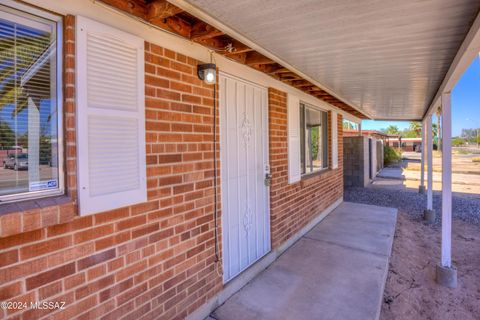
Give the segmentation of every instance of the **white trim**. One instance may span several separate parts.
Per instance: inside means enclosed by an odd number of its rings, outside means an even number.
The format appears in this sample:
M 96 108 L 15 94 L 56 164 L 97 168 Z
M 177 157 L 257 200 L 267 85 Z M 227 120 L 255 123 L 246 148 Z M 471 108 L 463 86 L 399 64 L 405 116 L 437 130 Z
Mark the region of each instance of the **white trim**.
M 427 116 L 426 122 L 427 132 L 426 131 L 427 137 L 427 141 L 425 146 L 427 154 L 427 209 L 432 211 L 433 207 L 433 171 L 432 167 L 433 163 L 433 149 L 432 128 L 432 115 Z
M 421 131 L 421 173 L 420 186 L 424 187 L 425 166 L 425 133 L 426 135 L 425 128 L 425 121 L 422 121 L 421 126 L 422 124 Z
M 288 183 L 291 184 L 295 183 L 301 180 L 302 171 L 301 164 L 301 155 L 300 136 L 301 132 L 300 123 L 300 116 L 299 112 L 300 108 L 300 101 L 297 96 L 288 93 L 287 98 L 287 148 L 288 170 Z
M 332 149 L 332 169 L 337 169 L 338 167 L 338 121 L 337 114 L 334 110 L 331 113 L 331 121 Z
M 204 320 L 217 308 L 267 268 L 282 254 L 303 236 L 330 214 L 335 209 L 343 202 L 343 198 L 339 198 L 331 205 L 318 215 L 305 226 L 281 245 L 272 251 L 242 273 L 223 287 L 223 289 L 212 298 L 202 305 L 191 314 L 187 316 L 186 320 Z
M 444 93 L 442 96 L 442 224 L 441 222 L 442 228 L 441 262 L 442 266 L 450 268 L 452 264 L 451 258 L 452 208 L 452 176 L 451 131 L 451 93 Z
M 44 19 L 38 16 L 33 15 L 26 10 L 18 9 L 13 6 L 5 6 L 0 4 L 0 18 L 8 21 L 12 21 L 19 24 L 32 28 L 40 30 L 44 32 L 51 32 L 56 31 L 52 24 L 48 24 L 45 20 L 49 20 L 52 22 L 57 22 L 57 20 L 49 19 Z M 29 17 L 31 14 L 31 18 Z

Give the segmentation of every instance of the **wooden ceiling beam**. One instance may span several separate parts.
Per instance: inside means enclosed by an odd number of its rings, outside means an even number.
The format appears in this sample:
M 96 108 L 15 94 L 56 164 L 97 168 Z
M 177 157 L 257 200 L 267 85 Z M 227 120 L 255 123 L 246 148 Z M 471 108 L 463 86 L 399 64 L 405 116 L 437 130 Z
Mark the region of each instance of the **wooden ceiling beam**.
M 246 63 L 246 64 L 250 66 L 254 65 L 267 64 L 275 64 L 276 62 L 272 60 L 257 52 L 250 52 L 247 54 Z
M 192 26 L 191 35 L 190 39 L 196 41 L 198 41 L 212 38 L 220 36 L 224 34 L 224 33 L 208 24 L 205 23 L 201 21 Z
M 247 54 L 245 53 L 240 53 L 236 54 L 230 54 L 226 57 L 228 58 L 243 64 L 245 64 Z
M 209 48 L 219 52 L 220 53 L 225 49 L 226 43 L 220 38 L 218 38 L 214 37 L 216 38 L 199 39 L 191 40 L 193 41 Z
M 230 51 L 225 52 L 226 55 L 232 55 L 236 54 L 249 52 L 254 51 L 254 50 L 240 42 L 234 39 L 230 39 L 232 40 L 228 41 L 230 45 Z
M 297 87 L 313 86 L 312 85 L 314 84 L 311 84 L 311 83 L 307 81 L 302 79 L 303 80 L 294 80 L 292 81 L 292 85 L 296 86 Z
M 282 81 L 288 81 L 301 80 L 302 78 L 294 74 L 278 74 L 274 76 L 276 76 Z
M 146 19 L 151 22 L 156 21 L 162 20 L 176 15 L 184 11 L 165 0 L 158 0 L 153 2 L 152 2 L 147 6 L 146 11 Z
M 127 0 L 129 1 L 121 0 L 102 0 L 103 3 L 107 4 L 116 8 L 122 11 L 127 12 L 135 16 L 139 17 L 143 19 L 146 19 L 146 7 L 144 1 L 140 0 Z
M 272 74 L 288 73 L 292 73 L 289 69 L 285 68 L 280 68 L 280 69 L 273 71 Z
M 161 22 L 153 23 L 160 26 L 164 25 L 165 27 L 166 28 L 184 37 L 189 38 L 190 38 L 191 28 L 191 26 L 186 22 L 179 18 L 174 16 L 175 17 L 171 17 L 164 19 L 164 22 Z

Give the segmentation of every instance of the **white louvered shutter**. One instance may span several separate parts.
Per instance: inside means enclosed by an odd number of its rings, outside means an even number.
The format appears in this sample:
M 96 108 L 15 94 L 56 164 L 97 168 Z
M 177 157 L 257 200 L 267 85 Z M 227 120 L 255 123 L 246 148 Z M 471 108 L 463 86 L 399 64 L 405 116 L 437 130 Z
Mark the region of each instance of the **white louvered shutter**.
M 287 121 L 288 125 L 288 180 L 290 184 L 297 182 L 301 180 L 300 136 L 300 103 L 299 98 L 293 95 L 289 94 L 288 93 L 287 113 L 288 117 Z
M 338 129 L 337 116 L 337 112 L 333 111 L 331 111 L 331 122 L 332 130 L 331 128 L 332 140 L 332 169 L 337 169 L 338 167 Z
M 77 17 L 77 64 L 77 101 L 78 179 L 80 211 L 82 215 L 95 213 L 146 201 L 146 174 L 144 80 L 144 41 L 140 38 L 84 17 Z

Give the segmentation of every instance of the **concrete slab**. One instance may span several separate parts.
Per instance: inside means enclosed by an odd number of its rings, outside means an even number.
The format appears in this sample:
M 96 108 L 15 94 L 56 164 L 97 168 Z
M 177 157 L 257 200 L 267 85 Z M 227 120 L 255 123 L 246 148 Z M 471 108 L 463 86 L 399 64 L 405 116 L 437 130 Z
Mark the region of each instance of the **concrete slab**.
M 401 167 L 386 167 L 382 169 L 381 169 L 379 173 L 378 172 L 377 177 L 382 178 L 394 179 L 401 180 L 405 180 L 405 178 L 403 170 Z
M 290 248 L 267 269 L 221 306 L 213 313 L 212 317 L 219 320 L 294 319 L 298 320 L 309 319 L 378 319 L 385 281 L 388 270 L 388 260 L 391 250 L 391 239 L 387 240 L 385 235 L 393 237 L 396 220 L 396 209 L 386 208 L 359 204 L 343 203 L 309 233 Z M 352 243 L 355 235 L 359 244 Z
M 395 229 L 396 215 L 397 209 L 352 203 L 344 203 L 337 208 L 334 213 L 330 215 L 308 233 L 305 237 L 316 240 L 321 240 L 326 242 L 333 243 L 377 254 L 389 256 L 391 251 Z

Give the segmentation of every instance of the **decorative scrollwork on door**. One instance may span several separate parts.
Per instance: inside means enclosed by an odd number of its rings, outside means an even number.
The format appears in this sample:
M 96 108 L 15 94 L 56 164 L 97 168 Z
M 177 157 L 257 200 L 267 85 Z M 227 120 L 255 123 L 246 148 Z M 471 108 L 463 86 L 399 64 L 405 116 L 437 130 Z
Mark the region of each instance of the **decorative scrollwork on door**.
M 252 135 L 252 125 L 248 119 L 246 112 L 244 112 L 244 118 L 241 127 L 240 126 L 242 136 L 243 138 L 243 142 L 245 146 L 245 147 L 249 146 L 251 137 Z
M 253 225 L 253 213 L 250 207 L 247 206 L 244 215 L 243 220 L 243 224 L 246 232 L 248 233 L 251 229 Z

